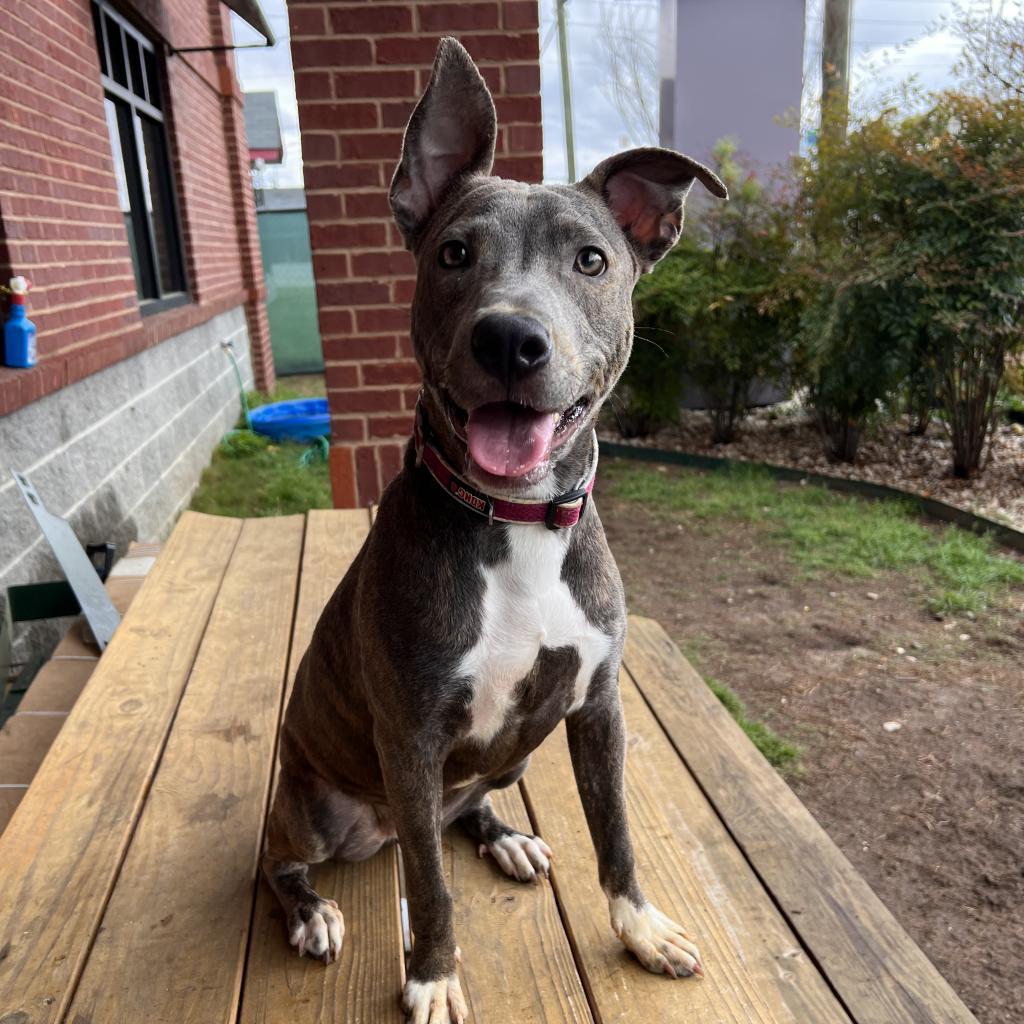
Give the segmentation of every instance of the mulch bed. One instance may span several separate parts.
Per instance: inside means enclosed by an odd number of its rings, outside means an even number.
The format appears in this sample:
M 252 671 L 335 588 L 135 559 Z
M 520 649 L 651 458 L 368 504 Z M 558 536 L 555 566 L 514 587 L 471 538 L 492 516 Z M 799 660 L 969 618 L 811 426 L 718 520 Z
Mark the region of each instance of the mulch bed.
M 725 445 L 711 445 L 707 414 L 683 410 L 679 423 L 639 440 L 624 439 L 617 433 L 613 408 L 603 420 L 601 436 L 618 442 L 732 459 L 766 463 L 835 476 L 859 479 L 912 491 L 1024 530 L 1024 425 L 1000 423 L 993 435 L 986 465 L 974 480 L 961 480 L 952 476 L 950 444 L 940 426 L 933 423 L 923 437 L 909 437 L 904 426 L 891 422 L 879 424 L 862 439 L 856 464 L 830 462 L 824 455 L 821 437 L 816 424 L 799 404 L 795 402 L 755 411 L 743 424 L 736 442 Z

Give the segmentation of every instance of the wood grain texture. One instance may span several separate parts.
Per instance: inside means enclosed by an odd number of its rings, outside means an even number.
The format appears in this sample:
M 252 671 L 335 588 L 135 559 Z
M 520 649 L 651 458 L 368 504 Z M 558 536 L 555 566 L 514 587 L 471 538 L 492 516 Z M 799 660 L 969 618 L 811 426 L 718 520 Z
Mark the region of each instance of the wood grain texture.
M 263 879 L 259 881 L 239 1019 L 244 1024 L 403 1024 L 399 995 L 404 981 L 396 849 L 389 848 L 368 861 L 358 864 L 324 864 L 312 870 L 313 883 L 322 896 L 336 899 L 344 915 L 346 932 L 340 961 L 327 967 L 311 958 L 299 958 L 287 941 L 281 908 Z M 364 509 L 308 512 L 300 583 L 289 670 L 289 688 L 323 608 L 364 541 L 369 528 L 369 514 Z
M 810 950 L 853 1018 L 863 1024 L 977 1024 L 974 1017 L 778 774 L 772 770 L 656 622 L 633 617 L 630 622 L 625 661 L 664 728 L 764 884 L 768 888 L 805 946 Z
M 403 1024 L 400 999 L 404 973 L 399 912 L 396 850 L 391 848 L 362 863 L 354 864 L 324 863 L 311 873 L 318 893 L 336 900 L 344 915 L 346 931 L 340 961 L 328 966 L 310 957 L 300 958 L 286 939 L 283 911 L 264 880 L 260 882 L 244 983 L 240 1022 L 248 1024 Z
M 0 1020 L 9 1015 L 20 1024 L 41 1024 L 62 1019 L 90 947 L 141 808 L 241 526 L 236 520 L 185 513 L 48 753 L 31 786 L 0 839 L 0 975 Z
M 554 881 L 566 924 L 572 938 L 600 1024 L 640 1024 L 652 1021 L 694 1024 L 770 1024 L 849 1024 L 847 1018 L 797 944 L 643 702 L 629 678 L 623 672 L 622 689 L 627 725 L 627 801 L 641 884 L 652 903 L 691 932 L 701 950 L 706 978 L 673 980 L 648 974 L 617 941 L 609 926 L 607 902 L 599 886 L 589 834 L 576 792 L 563 728 L 539 750 L 524 781 L 529 806 L 539 831 L 556 850 Z
M 215 604 L 151 790 L 70 1009 L 70 1020 L 145 1021 L 155 1024 L 217 1024 L 234 1020 L 253 904 L 260 845 L 287 666 L 305 519 L 294 517 L 245 521 Z
M 455 935 L 463 953 L 460 974 L 473 1024 L 494 1024 L 505 1021 L 520 1024 L 592 1024 L 592 1018 L 550 883 L 526 884 L 508 878 L 491 857 L 479 858 L 475 844 L 456 826 L 445 835 L 446 874 L 454 901 Z M 508 825 L 529 835 L 534 832 L 517 786 L 490 795 L 496 812 Z
M 367 510 L 351 509 L 347 510 L 313 510 L 307 513 L 307 519 L 298 599 L 294 624 L 288 683 L 289 694 L 298 665 L 308 646 L 321 613 L 365 541 L 369 531 L 370 523 Z

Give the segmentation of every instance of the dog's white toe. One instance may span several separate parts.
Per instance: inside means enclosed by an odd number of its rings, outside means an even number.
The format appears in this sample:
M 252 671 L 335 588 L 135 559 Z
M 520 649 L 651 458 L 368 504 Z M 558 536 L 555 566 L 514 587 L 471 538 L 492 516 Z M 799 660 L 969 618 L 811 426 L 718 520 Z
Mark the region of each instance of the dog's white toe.
M 308 951 L 314 957 L 322 959 L 326 963 L 339 959 L 344 936 L 344 920 L 336 902 L 332 900 L 321 900 L 313 910 L 300 908 L 293 913 L 289 931 L 289 941 L 297 950 L 300 956 L 304 956 Z
M 453 973 L 450 977 L 428 982 L 418 982 L 410 979 L 406 984 L 403 995 L 403 1004 L 408 1024 L 464 1024 L 468 1014 L 467 1008 L 457 976 Z
M 478 851 L 481 857 L 489 852 L 507 875 L 523 882 L 532 882 L 537 880 L 539 875 L 550 876 L 550 861 L 553 856 L 551 849 L 541 838 L 513 832 L 491 843 L 481 844 Z
M 693 975 L 704 976 L 699 952 L 683 928 L 648 903 L 637 909 L 625 896 L 609 900 L 611 926 L 622 942 L 638 959 L 645 968 L 652 972 L 676 977 Z

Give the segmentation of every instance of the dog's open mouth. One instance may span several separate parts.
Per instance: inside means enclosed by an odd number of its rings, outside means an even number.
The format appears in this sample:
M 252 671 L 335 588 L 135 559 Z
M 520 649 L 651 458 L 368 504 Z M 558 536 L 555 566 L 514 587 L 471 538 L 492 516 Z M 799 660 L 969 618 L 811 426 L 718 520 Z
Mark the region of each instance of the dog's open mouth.
M 528 406 L 513 402 L 490 403 L 467 412 L 448 400 L 449 415 L 454 428 L 466 441 L 470 456 L 485 473 L 498 477 L 513 478 L 523 477 L 547 459 L 553 449 L 561 445 L 572 435 L 583 418 L 590 403 L 588 397 L 582 397 L 562 412 L 538 411 Z

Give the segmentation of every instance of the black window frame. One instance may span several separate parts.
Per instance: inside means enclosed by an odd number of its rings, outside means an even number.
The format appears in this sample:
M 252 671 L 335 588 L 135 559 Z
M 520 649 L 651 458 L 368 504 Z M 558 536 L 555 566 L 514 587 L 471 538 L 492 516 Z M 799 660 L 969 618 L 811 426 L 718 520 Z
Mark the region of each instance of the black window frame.
M 117 135 L 111 133 L 110 146 L 120 146 L 120 152 L 112 152 L 120 189 L 127 193 L 130 247 L 140 314 L 144 316 L 191 302 L 187 275 L 176 184 L 171 165 L 171 150 L 163 102 L 166 89 L 158 47 L 105 0 L 90 0 L 106 108 L 114 113 Z M 147 129 L 157 152 L 147 154 L 145 134 Z M 157 240 L 162 237 L 165 253 L 162 265 Z

